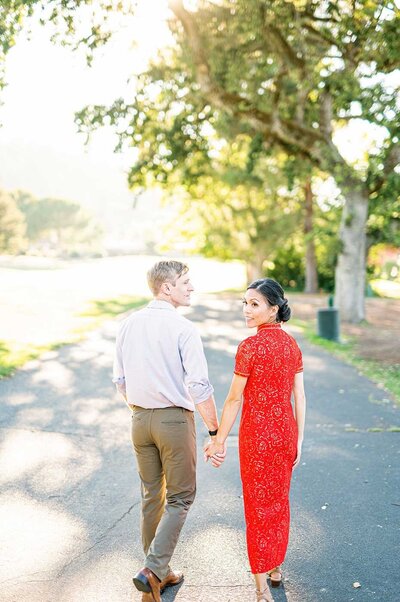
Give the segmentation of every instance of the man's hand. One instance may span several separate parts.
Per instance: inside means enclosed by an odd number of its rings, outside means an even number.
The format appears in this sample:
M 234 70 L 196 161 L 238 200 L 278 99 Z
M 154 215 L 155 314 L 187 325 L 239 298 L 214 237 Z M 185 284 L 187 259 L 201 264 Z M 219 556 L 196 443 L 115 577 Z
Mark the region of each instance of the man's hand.
M 222 445 L 217 443 L 216 438 L 212 437 L 205 445 L 203 449 L 204 453 L 204 458 L 206 462 L 211 458 L 211 463 L 214 467 L 219 468 L 225 460 L 226 454 L 226 443 Z

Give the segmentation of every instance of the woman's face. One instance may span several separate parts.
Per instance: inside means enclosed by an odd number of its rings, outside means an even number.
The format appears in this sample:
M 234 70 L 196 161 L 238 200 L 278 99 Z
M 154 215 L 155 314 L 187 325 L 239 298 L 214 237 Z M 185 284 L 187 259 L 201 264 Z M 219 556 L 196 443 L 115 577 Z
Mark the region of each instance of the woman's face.
M 243 313 L 246 321 L 246 325 L 250 328 L 259 326 L 265 323 L 271 323 L 276 322 L 276 318 L 278 309 L 278 305 L 271 306 L 266 300 L 261 293 L 254 289 L 247 289 L 243 302 Z

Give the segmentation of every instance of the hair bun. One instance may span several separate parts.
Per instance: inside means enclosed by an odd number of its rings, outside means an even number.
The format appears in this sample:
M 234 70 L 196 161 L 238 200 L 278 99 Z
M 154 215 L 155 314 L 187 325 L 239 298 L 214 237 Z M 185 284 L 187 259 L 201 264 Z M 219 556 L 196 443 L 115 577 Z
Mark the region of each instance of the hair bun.
M 284 290 L 278 282 L 270 278 L 264 278 L 253 281 L 247 288 L 247 290 L 254 289 L 260 292 L 269 306 L 275 307 L 278 306 L 278 311 L 276 317 L 276 321 L 285 322 L 289 320 L 291 315 L 291 311 L 287 299 L 284 298 Z
M 287 299 L 283 299 L 281 304 L 279 305 L 278 316 L 279 320 L 283 322 L 287 322 L 290 319 L 291 315 L 291 310 L 289 306 L 288 301 Z

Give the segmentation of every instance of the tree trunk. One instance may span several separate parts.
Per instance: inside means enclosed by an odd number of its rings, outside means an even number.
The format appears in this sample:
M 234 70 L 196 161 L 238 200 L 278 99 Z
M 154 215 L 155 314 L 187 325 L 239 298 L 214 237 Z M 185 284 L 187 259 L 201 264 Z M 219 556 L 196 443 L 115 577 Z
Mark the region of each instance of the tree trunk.
M 313 194 L 311 184 L 311 178 L 305 184 L 304 188 L 305 196 L 305 209 L 304 230 L 306 247 L 305 262 L 305 284 L 304 293 L 316 293 L 318 290 L 318 284 L 317 263 L 315 251 L 315 246 L 313 236 Z
M 264 277 L 263 270 L 263 264 L 265 260 L 265 255 L 256 252 L 253 258 L 247 262 L 246 266 L 247 282 L 249 285 L 253 281 L 260 278 Z
M 368 216 L 368 192 L 359 186 L 348 187 L 345 193 L 346 201 L 343 209 L 339 236 L 341 244 L 335 275 L 335 304 L 339 308 L 341 319 L 346 322 L 359 323 L 365 318 L 365 305 L 364 301 L 365 291 L 366 263 L 366 224 Z

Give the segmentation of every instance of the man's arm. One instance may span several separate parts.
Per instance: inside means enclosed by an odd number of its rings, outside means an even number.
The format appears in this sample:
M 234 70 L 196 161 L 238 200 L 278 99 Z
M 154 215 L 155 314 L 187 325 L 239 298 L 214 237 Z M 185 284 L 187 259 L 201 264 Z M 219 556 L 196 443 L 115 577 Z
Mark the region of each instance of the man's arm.
M 114 383 L 118 392 L 119 392 L 124 399 L 126 401 L 127 401 L 126 386 L 125 381 L 121 382 L 116 382 L 113 380 Z
M 212 394 L 209 398 L 202 402 L 196 403 L 196 408 L 199 412 L 206 426 L 209 431 L 214 431 L 218 429 L 218 419 L 215 401 Z
M 114 356 L 113 373 L 113 377 L 112 381 L 115 385 L 117 390 L 121 395 L 127 403 L 126 385 L 125 378 L 123 363 L 122 352 L 121 329 L 120 329 L 117 335 L 116 342 L 115 352 Z
M 205 403 L 204 412 L 200 412 L 204 421 L 216 418 L 216 410 L 213 395 L 214 390 L 209 380 L 208 373 L 208 369 L 201 339 L 197 330 L 193 325 L 189 325 L 180 338 L 179 345 L 179 350 L 182 362 L 182 366 L 184 371 L 184 381 L 191 397 L 196 406 L 201 403 Z
M 197 408 L 209 432 L 210 431 L 217 431 L 219 423 L 213 392 L 214 390 L 208 379 L 208 369 L 201 339 L 197 330 L 193 327 L 181 341 L 180 350 L 182 359 L 182 363 L 185 373 L 185 381 L 196 408 Z M 215 439 L 215 436 L 211 436 L 209 442 Z M 221 458 L 225 456 L 224 452 L 221 456 Z

